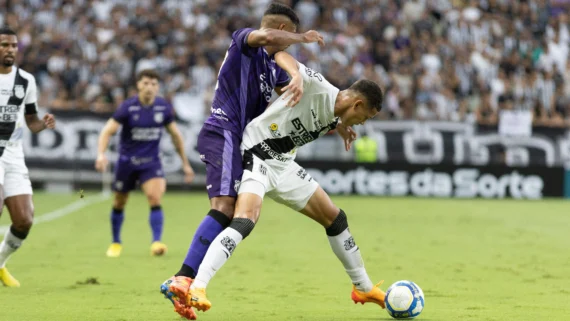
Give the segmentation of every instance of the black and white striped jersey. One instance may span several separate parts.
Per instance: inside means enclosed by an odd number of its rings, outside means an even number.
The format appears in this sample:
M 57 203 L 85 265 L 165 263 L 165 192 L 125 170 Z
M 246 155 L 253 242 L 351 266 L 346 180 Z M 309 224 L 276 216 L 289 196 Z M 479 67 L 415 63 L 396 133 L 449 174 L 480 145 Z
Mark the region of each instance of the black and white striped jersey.
M 21 140 L 26 122 L 23 114 L 37 114 L 37 93 L 36 82 L 34 76 L 27 72 L 14 66 L 9 74 L 0 74 L 0 156 L 7 157 L 24 158 Z
M 334 108 L 339 89 L 332 85 L 319 73 L 299 63 L 299 69 L 304 81 L 304 93 L 298 104 L 293 107 L 288 106 L 289 97 L 280 97 L 269 106 L 266 111 L 248 124 L 244 132 L 241 149 L 252 153 L 261 159 L 268 160 L 272 159 L 282 163 L 288 163 L 295 158 L 297 148 L 315 140 L 336 127 L 339 119 L 334 116 Z

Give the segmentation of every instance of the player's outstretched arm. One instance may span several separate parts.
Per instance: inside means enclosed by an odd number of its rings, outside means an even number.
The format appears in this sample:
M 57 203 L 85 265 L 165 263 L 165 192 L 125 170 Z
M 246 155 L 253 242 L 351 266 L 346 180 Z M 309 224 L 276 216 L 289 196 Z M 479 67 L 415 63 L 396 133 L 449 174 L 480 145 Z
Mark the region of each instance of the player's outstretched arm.
M 108 161 L 105 154 L 111 137 L 117 132 L 121 124 L 112 118 L 108 120 L 108 121 L 101 131 L 98 141 L 98 152 L 95 167 L 99 172 L 104 172 L 108 164 Z
M 51 114 L 46 114 L 41 120 L 36 113 L 33 114 L 25 114 L 25 118 L 27 126 L 33 133 L 38 133 L 45 129 L 51 129 L 55 128 L 55 117 Z
M 174 121 L 165 126 L 172 139 L 172 141 L 175 147 L 177 152 L 181 159 L 183 164 L 183 171 L 185 175 L 185 182 L 189 183 L 193 181 L 195 175 L 193 170 L 186 156 L 184 147 L 183 143 L 183 139 L 182 135 L 175 122 Z
M 299 65 L 296 59 L 286 52 L 280 51 L 275 54 L 275 62 L 285 71 L 290 75 L 291 79 L 290 83 L 286 86 L 280 89 L 280 99 L 285 99 L 290 98 L 288 105 L 292 107 L 296 105 L 301 99 L 303 94 L 303 85 L 304 85 L 302 76 L 299 70 Z
M 282 30 L 265 28 L 265 29 L 254 30 L 248 35 L 247 42 L 250 47 L 273 46 L 287 46 L 299 43 L 310 43 L 317 42 L 323 47 L 325 43 L 323 37 L 320 33 L 314 30 L 311 30 L 301 34 L 294 33 Z

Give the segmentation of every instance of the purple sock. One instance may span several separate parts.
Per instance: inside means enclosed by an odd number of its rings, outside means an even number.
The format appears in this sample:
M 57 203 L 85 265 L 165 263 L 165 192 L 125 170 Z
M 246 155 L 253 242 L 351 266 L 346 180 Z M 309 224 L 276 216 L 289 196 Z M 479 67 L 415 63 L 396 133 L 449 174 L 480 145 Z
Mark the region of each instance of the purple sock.
M 110 220 L 111 220 L 112 233 L 113 239 L 113 243 L 121 243 L 120 235 L 122 224 L 124 220 L 124 214 L 123 209 L 119 209 L 113 208 L 111 214 Z
M 149 217 L 149 221 L 151 228 L 153 236 L 153 242 L 160 241 L 162 236 L 164 216 L 160 204 L 159 206 L 155 206 L 151 207 L 151 211 Z
M 185 276 L 194 278 L 203 259 L 211 243 L 217 236 L 220 233 L 230 224 L 231 219 L 221 212 L 212 209 L 200 224 L 194 235 L 194 237 L 187 254 L 181 269 L 175 276 Z

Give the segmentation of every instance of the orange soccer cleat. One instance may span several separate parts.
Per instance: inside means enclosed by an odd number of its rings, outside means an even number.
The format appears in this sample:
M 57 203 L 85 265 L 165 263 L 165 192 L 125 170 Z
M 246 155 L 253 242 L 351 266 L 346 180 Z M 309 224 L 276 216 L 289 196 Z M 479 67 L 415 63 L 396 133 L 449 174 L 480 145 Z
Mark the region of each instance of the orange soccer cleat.
M 384 281 L 380 281 L 379 283 L 374 286 L 372 290 L 366 293 L 357 290 L 355 286 L 353 286 L 353 290 L 351 294 L 351 297 L 355 304 L 359 303 L 363 304 L 369 302 L 375 303 L 379 305 L 384 309 L 386 308 L 385 301 L 386 294 L 379 287 Z

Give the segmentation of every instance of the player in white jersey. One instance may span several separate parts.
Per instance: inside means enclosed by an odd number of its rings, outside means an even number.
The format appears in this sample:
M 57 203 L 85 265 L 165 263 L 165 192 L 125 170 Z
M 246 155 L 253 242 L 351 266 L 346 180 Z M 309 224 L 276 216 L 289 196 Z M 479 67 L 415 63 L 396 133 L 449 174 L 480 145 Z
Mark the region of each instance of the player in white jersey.
M 283 52 L 275 54 L 276 63 L 285 70 L 298 69 L 298 75 L 291 75 L 292 79 L 301 76 L 303 80 L 303 96 L 295 108 L 291 108 L 284 98 L 280 98 L 246 127 L 241 147 L 244 155 L 244 172 L 238 194 L 234 217 L 230 225 L 212 241 L 209 249 L 190 288 L 186 303 L 202 311 L 208 310 L 212 305 L 207 298 L 205 288 L 214 275 L 230 257 L 239 243 L 250 234 L 259 217 L 263 199 L 266 194 L 274 200 L 302 213 L 316 221 L 324 227 L 333 251 L 342 263 L 353 284 L 352 299 L 356 302 L 373 302 L 384 308 L 385 293 L 372 283 L 366 272 L 359 249 L 356 245 L 348 227 L 347 217 L 343 211 L 334 205 L 328 195 L 308 173 L 294 161 L 296 149 L 320 137 L 338 126 L 342 126 L 345 131 L 351 131 L 351 126 L 363 123 L 377 114 L 381 108 L 383 96 L 382 90 L 376 83 L 366 80 L 359 80 L 348 89 L 341 91 L 333 86 L 319 73 L 296 62 L 294 58 Z
M 3 27 L 0 31 L 0 186 L 0 207 L 5 204 L 10 214 L 12 223 L 0 246 L 0 282 L 9 287 L 20 287 L 19 283 L 8 271 L 5 266 L 9 256 L 19 248 L 28 234 L 33 222 L 32 188 L 24 158 L 23 150 L 21 141 L 25 124 L 33 133 L 37 133 L 47 128 L 55 128 L 55 119 L 53 115 L 47 114 L 40 120 L 37 114 L 37 90 L 34 76 L 14 65 L 18 48 L 17 35 L 11 30 Z

